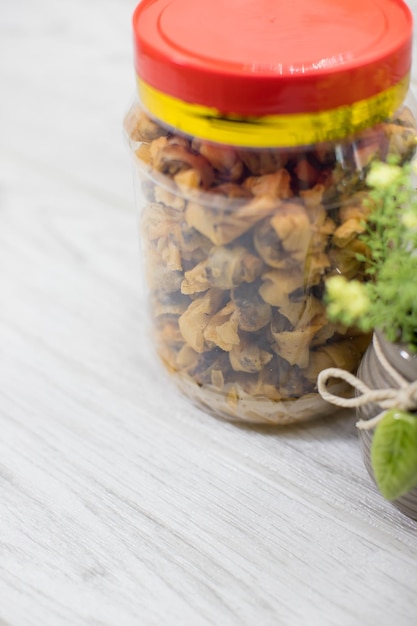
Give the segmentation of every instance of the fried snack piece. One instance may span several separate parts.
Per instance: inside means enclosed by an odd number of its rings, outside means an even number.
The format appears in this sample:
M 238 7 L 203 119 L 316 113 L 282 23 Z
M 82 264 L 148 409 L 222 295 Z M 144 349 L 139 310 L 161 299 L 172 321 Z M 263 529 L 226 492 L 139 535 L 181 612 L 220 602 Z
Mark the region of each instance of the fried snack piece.
M 160 186 L 156 185 L 154 188 L 154 198 L 157 203 L 163 204 L 169 208 L 173 209 L 177 211 L 183 211 L 185 207 L 185 200 L 181 196 L 170 191 Z
M 304 283 L 310 287 L 319 285 L 331 266 L 331 262 L 327 254 L 320 252 L 316 252 L 309 255 L 306 260 L 304 275 Z
M 302 328 L 311 325 L 321 327 L 325 325 L 327 321 L 325 304 L 320 300 L 312 295 L 308 295 L 303 302 L 303 309 L 299 318 L 294 326 L 296 328 Z
M 273 401 L 278 401 L 282 399 L 282 394 L 280 386 L 280 380 L 284 380 L 288 372 L 287 364 L 286 364 L 274 354 L 272 358 L 269 362 L 259 373 L 255 380 L 246 385 L 246 390 L 251 396 L 268 398 Z
M 236 309 L 233 302 L 229 301 L 221 310 L 214 314 L 203 331 L 204 338 L 208 344 L 213 344 L 218 347 L 227 352 L 231 351 L 233 347 L 239 345 L 240 341 L 238 330 L 238 319 L 236 315 Z
M 364 223 L 355 218 L 351 218 L 347 220 L 340 226 L 334 231 L 333 241 L 335 245 L 342 248 L 357 238 L 360 234 L 364 232 L 366 227 Z
M 296 365 L 303 369 L 308 366 L 310 354 L 310 345 L 314 336 L 321 327 L 317 325 L 301 327 L 275 334 L 276 343 L 272 346 L 277 354 L 291 365 Z
M 247 251 L 243 246 L 227 247 L 222 246 L 213 248 L 206 259 L 194 267 L 192 270 L 185 272 L 184 279 L 181 286 L 182 293 L 189 294 L 205 291 L 213 286 L 222 289 L 231 289 L 238 286 L 244 282 L 252 282 L 260 275 L 263 265 L 262 261 L 256 256 Z
M 303 375 L 301 369 L 296 365 L 290 367 L 287 376 L 283 378 L 280 384 L 280 388 L 283 395 L 286 398 L 298 399 L 307 396 L 313 392 L 315 385 L 310 383 Z
M 353 195 L 349 200 L 344 202 L 339 211 L 339 218 L 341 223 L 334 232 L 332 242 L 336 246 L 342 248 L 358 238 L 359 235 L 365 231 L 367 218 L 372 209 L 369 197 L 364 191 Z
M 182 270 L 182 260 L 178 242 L 180 241 L 181 229 L 181 222 L 176 211 L 159 203 L 149 203 L 142 219 L 142 230 L 144 245 L 147 250 L 147 266 L 151 274 L 153 266 L 157 274 L 167 269 L 173 272 Z
M 311 238 L 310 221 L 306 209 L 302 205 L 292 202 L 282 204 L 279 210 L 275 212 L 270 221 L 271 226 L 275 231 L 279 239 L 283 249 L 290 257 L 299 262 L 303 262 L 309 247 Z
M 352 371 L 357 365 L 369 342 L 369 336 L 359 336 L 361 337 L 350 338 L 323 346 L 311 352 L 308 366 L 302 372 L 306 379 L 315 384 L 319 373 L 324 369 L 331 367 L 335 367 Z
M 148 143 L 142 143 L 139 147 L 135 152 L 135 156 L 140 160 L 146 165 L 151 165 L 152 159 L 150 148 L 150 144 Z
M 310 349 L 314 336 L 326 326 L 327 322 L 326 313 L 324 305 L 321 301 L 313 296 L 308 296 L 299 302 L 289 302 L 287 307 L 281 307 L 279 310 L 280 315 L 287 319 L 291 326 L 290 328 L 284 326 L 281 320 L 274 319 L 274 323 L 271 323 L 271 333 L 275 341 L 274 349 L 280 357 L 286 360 L 291 365 L 296 365 L 302 368 L 308 366 Z
M 304 289 L 304 277 L 302 272 L 296 266 L 291 272 L 284 269 L 273 270 L 263 273 L 261 277 L 264 282 L 259 289 L 259 293 L 264 301 L 273 306 L 280 308 L 288 306 L 290 299 L 290 295 L 299 290 Z
M 327 275 L 341 274 L 350 279 L 363 276 L 364 272 L 364 263 L 357 258 L 358 253 L 366 257 L 369 256 L 369 250 L 365 244 L 358 239 L 354 239 L 342 248 L 330 248 L 328 255 L 331 265 L 331 270 Z
M 215 348 L 202 354 L 198 354 L 195 362 L 190 364 L 186 373 L 200 386 L 211 385 L 213 378 L 213 372 L 221 372 L 222 375 L 230 370 L 228 355 L 228 353 L 223 352 L 217 348 Z M 215 373 L 214 376 L 219 382 L 219 375 Z M 225 379 L 224 382 L 227 384 Z
M 321 208 L 323 211 L 323 202 L 325 190 L 325 186 L 322 184 L 316 184 L 311 188 L 307 190 L 300 190 L 300 196 L 302 199 L 304 204 L 308 211 L 313 210 L 314 212 L 317 208 Z
M 175 233 L 178 239 L 181 228 L 181 217 L 176 209 L 157 202 L 151 202 L 147 204 L 142 216 L 141 229 L 145 241 L 154 242 L 161 237 L 168 237 Z
M 322 253 L 329 247 L 331 240 L 331 235 L 336 231 L 336 225 L 333 219 L 329 218 L 324 208 L 317 208 L 314 215 L 315 219 L 311 224 L 311 239 L 309 249 L 309 254 Z M 310 213 L 310 218 L 313 217 Z
M 150 147 L 150 152 L 152 159 L 152 164 L 155 165 L 156 164 L 160 154 L 167 148 L 175 146 L 179 146 L 185 149 L 190 150 L 190 142 L 185 136 L 175 135 L 170 134 L 168 135 L 160 137 L 151 142 Z M 168 174 L 171 172 L 167 172 Z
M 220 289 L 209 289 L 206 293 L 195 300 L 190 304 L 185 312 L 179 317 L 178 322 L 181 333 L 184 339 L 197 353 L 201 353 L 208 349 L 204 335 L 204 332 L 213 315 L 221 308 L 224 299 L 224 295 Z
M 194 182 L 190 186 L 206 189 L 211 185 L 215 177 L 213 169 L 208 161 L 202 156 L 194 153 L 190 150 L 188 141 L 182 138 L 174 138 L 161 137 L 152 143 L 150 150 L 152 167 L 157 171 L 161 173 L 174 178 L 175 182 L 181 183 L 180 175 L 188 172 L 187 177 L 191 176 L 189 172 L 191 170 Z M 185 181 L 181 182 L 186 186 Z M 191 178 L 187 180 L 190 182 Z
M 368 194 L 362 191 L 354 194 L 339 207 L 339 219 L 342 223 L 350 219 L 356 219 L 360 221 L 365 221 L 372 210 L 372 203 Z
M 158 320 L 157 329 L 157 343 L 161 345 L 167 344 L 171 347 L 176 347 L 178 350 L 183 344 L 183 338 L 178 325 L 178 320 L 176 316 L 164 315 Z
M 265 350 L 260 347 L 257 340 L 249 335 L 242 335 L 239 344 L 233 347 L 229 354 L 230 364 L 235 372 L 242 372 L 255 373 L 260 371 L 273 359 L 273 354 Z
M 124 122 L 124 127 L 127 134 L 131 141 L 136 142 L 151 142 L 159 137 L 168 135 L 168 131 L 158 124 L 150 119 L 142 110 L 138 105 L 132 107 L 126 116 Z
M 301 189 L 307 187 L 313 187 L 317 182 L 319 178 L 320 174 L 320 170 L 311 163 L 307 158 L 303 156 L 298 161 L 294 168 L 294 173 L 296 174 L 297 180 L 298 185 Z
M 322 326 L 314 336 L 311 343 L 311 349 L 317 348 L 323 346 L 333 340 L 335 343 L 338 339 L 341 340 L 343 335 L 346 335 L 347 329 L 343 326 L 339 324 L 327 323 Z
M 220 246 L 231 242 L 250 230 L 252 226 L 261 220 L 273 211 L 276 206 L 276 201 L 266 196 L 261 196 L 253 199 L 246 203 L 237 203 L 235 207 L 232 205 L 224 209 L 209 206 L 192 201 L 188 202 L 185 212 L 185 218 L 188 225 L 191 226 L 211 240 L 212 244 Z
M 188 372 L 188 371 L 196 368 L 200 357 L 200 354 L 193 349 L 188 343 L 184 343 L 178 351 L 175 361 L 176 368 L 180 371 Z
M 147 251 L 147 257 L 145 265 L 145 272 L 148 286 L 153 293 L 173 294 L 180 291 L 183 275 L 183 271 L 174 271 L 163 263 L 160 255 L 155 250 L 149 249 Z
M 174 208 L 161 203 L 149 202 L 143 213 L 141 227 L 144 245 L 148 250 L 151 257 L 150 262 L 157 265 L 161 263 L 165 265 L 169 264 L 170 268 L 181 270 L 189 262 L 195 264 L 206 258 L 209 251 L 212 247 L 212 243 L 206 238 L 194 229 L 188 226 L 184 219 L 183 213 L 179 210 L 179 206 L 175 204 Z M 163 196 L 168 202 L 170 192 L 163 190 L 167 195 Z M 174 195 L 176 203 L 177 196 Z
M 310 221 L 306 209 L 301 204 L 293 202 L 283 202 L 276 208 L 271 216 L 264 220 L 256 227 L 254 235 L 254 242 L 257 252 L 268 265 L 277 268 L 293 269 L 297 265 L 304 264 L 312 235 Z
M 291 181 L 291 177 L 289 173 L 286 169 L 280 169 L 273 173 L 255 177 L 248 177 L 243 184 L 243 187 L 249 191 L 255 196 L 265 196 L 277 199 L 287 199 L 293 196 L 290 185 Z
M 245 283 L 232 290 L 231 298 L 235 306 L 235 316 L 240 330 L 250 332 L 256 332 L 264 327 L 271 321 L 272 313 L 272 308 L 261 296 L 259 292 L 259 285 L 257 281 L 256 283 Z
M 192 148 L 198 151 L 203 156 L 204 156 L 216 171 L 220 179 L 228 181 L 236 181 L 240 179 L 243 173 L 244 168 L 244 164 L 235 150 L 226 148 L 224 146 L 220 147 L 203 141 L 195 140 L 192 143 Z
M 203 176 L 203 172 L 199 169 L 189 169 L 183 170 L 173 176 L 174 180 L 179 189 L 184 191 L 186 193 L 193 189 L 197 189 L 206 187 L 208 179 L 207 178 L 205 183 Z
M 286 303 L 282 304 L 279 308 L 274 308 L 270 327 L 272 338 L 275 339 L 275 335 L 286 331 L 293 330 L 297 325 L 303 313 L 305 307 L 305 303 L 304 299 L 294 301 L 289 299 Z
M 156 248 L 157 252 L 159 253 L 164 265 L 168 270 L 173 271 L 180 271 L 183 269 L 181 256 L 180 251 L 177 245 L 171 240 L 169 238 L 161 237 L 158 241 Z

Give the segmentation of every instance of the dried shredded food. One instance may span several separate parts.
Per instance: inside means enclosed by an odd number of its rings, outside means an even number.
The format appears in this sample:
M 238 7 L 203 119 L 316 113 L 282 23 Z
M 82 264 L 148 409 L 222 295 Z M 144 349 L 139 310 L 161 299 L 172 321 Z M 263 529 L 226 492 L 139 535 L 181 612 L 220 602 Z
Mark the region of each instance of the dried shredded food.
M 143 189 L 147 201 L 141 225 L 156 342 L 161 357 L 184 391 L 212 412 L 233 419 L 279 424 L 309 418 L 320 409 L 330 410 L 316 392 L 317 375 L 322 369 L 333 366 L 351 370 L 356 366 L 369 341 L 357 331 L 327 322 L 322 298 L 326 279 L 334 274 L 363 279 L 364 264 L 358 257 L 366 258 L 368 252 L 359 238 L 371 209 L 364 181 L 370 164 L 376 158 L 386 159 L 393 154 L 403 162 L 412 158 L 416 147 L 416 124 L 410 110 L 404 107 L 391 119 L 336 146 L 328 144 L 304 149 L 245 150 L 223 147 L 173 133 L 146 116 L 136 105 L 126 118 L 125 127 L 136 156 L 139 174 L 148 173 Z

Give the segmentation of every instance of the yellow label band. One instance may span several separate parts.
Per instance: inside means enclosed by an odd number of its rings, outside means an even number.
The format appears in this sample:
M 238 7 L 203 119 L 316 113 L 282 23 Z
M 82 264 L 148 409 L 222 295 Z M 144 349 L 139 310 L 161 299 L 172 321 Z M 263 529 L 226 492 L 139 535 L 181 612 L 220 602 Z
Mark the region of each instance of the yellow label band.
M 394 86 L 368 99 L 334 109 L 312 113 L 273 115 L 258 117 L 246 117 L 230 114 L 222 114 L 216 109 L 197 104 L 191 104 L 157 90 L 137 77 L 140 100 L 151 115 L 179 131 L 204 140 L 240 147 L 292 147 L 338 140 L 372 126 L 392 115 L 405 99 L 409 84 L 409 74 Z

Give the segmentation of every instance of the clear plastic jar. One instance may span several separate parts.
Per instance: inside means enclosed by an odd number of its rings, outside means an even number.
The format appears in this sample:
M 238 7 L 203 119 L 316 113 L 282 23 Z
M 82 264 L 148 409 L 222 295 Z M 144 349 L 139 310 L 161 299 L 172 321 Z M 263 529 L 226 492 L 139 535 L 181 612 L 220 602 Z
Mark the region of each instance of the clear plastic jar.
M 363 280 L 366 249 L 359 238 L 371 207 L 367 201 L 366 174 L 372 160 L 396 157 L 401 163 L 413 157 L 416 144 L 416 126 L 412 108 L 406 100 L 411 53 L 411 16 L 404 3 L 381 0 L 369 7 L 356 0 L 333 0 L 331 10 L 317 0 L 294 0 L 290 4 L 269 0 L 260 14 L 258 0 L 228 2 L 217 0 L 143 0 L 134 17 L 138 97 L 124 120 L 140 190 L 142 244 L 156 348 L 164 364 L 184 392 L 211 413 L 230 419 L 264 423 L 289 423 L 323 415 L 329 408 L 316 392 L 317 375 L 322 369 L 333 366 L 355 371 L 370 339 L 356 330 L 328 322 L 323 297 L 327 278 L 335 274 Z M 285 32 L 295 33 L 291 41 L 276 45 Z M 242 45 L 242 33 L 251 33 L 251 39 Z

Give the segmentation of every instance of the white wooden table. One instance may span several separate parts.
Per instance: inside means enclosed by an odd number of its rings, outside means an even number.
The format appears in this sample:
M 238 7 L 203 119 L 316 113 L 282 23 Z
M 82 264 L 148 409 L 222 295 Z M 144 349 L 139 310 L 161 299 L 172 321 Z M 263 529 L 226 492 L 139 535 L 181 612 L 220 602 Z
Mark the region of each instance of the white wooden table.
M 121 121 L 134 89 L 130 19 L 136 0 L 72 0 L 66 3 L 49 0 L 0 1 L 0 624 L 10 626 L 329 626 L 409 626 L 417 624 L 417 526 L 381 499 L 362 465 L 352 414 L 286 429 L 238 427 L 212 418 L 188 404 L 166 380 L 152 356 L 147 337 L 129 156 L 122 138 Z M 417 0 L 411 3 L 417 15 Z

